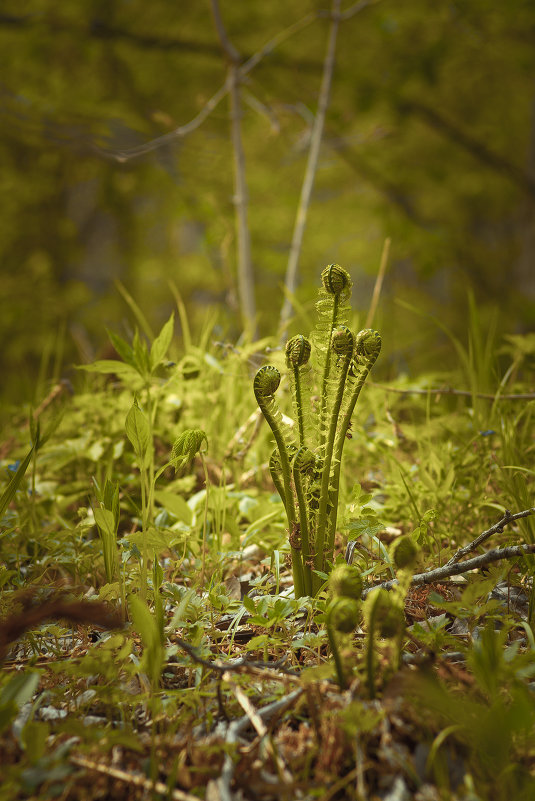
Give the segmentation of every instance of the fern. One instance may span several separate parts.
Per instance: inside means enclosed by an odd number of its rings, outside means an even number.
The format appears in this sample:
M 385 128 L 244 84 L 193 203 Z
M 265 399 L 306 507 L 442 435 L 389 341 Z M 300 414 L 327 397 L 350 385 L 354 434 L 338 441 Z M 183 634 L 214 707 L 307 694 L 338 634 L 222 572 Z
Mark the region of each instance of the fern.
M 254 379 L 254 391 L 257 402 L 274 435 L 277 447 L 270 460 L 270 471 L 274 484 L 282 499 L 287 514 L 295 593 L 296 597 L 315 594 L 320 590 L 328 564 L 332 562 L 336 527 L 341 465 L 344 445 L 356 403 L 368 375 L 380 352 L 381 340 L 376 331 L 363 330 L 355 336 L 346 325 L 351 310 L 348 302 L 351 290 L 351 281 L 348 273 L 338 265 L 331 264 L 322 271 L 322 286 L 317 304 L 318 321 L 313 337 L 315 362 L 319 376 L 319 404 L 314 410 L 311 400 L 311 371 L 308 365 L 312 350 L 309 340 L 300 334 L 291 338 L 286 345 L 286 363 L 290 372 L 293 401 L 297 418 L 299 442 L 298 447 L 282 425 L 282 419 L 273 398 L 281 379 L 279 370 L 267 364 L 259 370 Z

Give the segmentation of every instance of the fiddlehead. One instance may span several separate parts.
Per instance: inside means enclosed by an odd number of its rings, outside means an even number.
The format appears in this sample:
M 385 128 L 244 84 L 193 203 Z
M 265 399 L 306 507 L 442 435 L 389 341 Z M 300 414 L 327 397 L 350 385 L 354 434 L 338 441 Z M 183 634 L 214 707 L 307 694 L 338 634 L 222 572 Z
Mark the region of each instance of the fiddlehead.
M 322 287 L 316 306 L 319 318 L 315 337 L 317 350 L 322 364 L 322 377 L 320 401 L 320 446 L 325 443 L 327 431 L 328 380 L 331 370 L 331 342 L 332 334 L 336 326 L 347 323 L 350 307 L 346 304 L 350 296 L 352 283 L 348 272 L 336 264 L 330 264 L 321 273 Z
M 290 339 L 287 343 L 286 348 L 286 362 L 288 367 L 292 370 L 293 378 L 292 383 L 297 414 L 299 431 L 299 442 L 302 447 L 305 443 L 304 405 L 303 402 L 300 369 L 308 363 L 310 357 L 311 349 L 310 341 L 303 336 L 299 334 Z
M 265 365 L 259 369 L 255 376 L 253 383 L 253 387 L 256 399 L 262 411 L 262 406 L 265 400 L 272 398 L 280 385 L 281 375 L 277 368 L 271 365 Z

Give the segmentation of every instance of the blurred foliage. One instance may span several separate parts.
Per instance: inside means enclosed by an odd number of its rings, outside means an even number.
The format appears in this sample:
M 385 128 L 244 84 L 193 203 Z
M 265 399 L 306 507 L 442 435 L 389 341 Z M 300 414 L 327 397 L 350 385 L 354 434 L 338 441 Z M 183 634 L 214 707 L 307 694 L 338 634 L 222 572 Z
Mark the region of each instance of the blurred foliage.
M 124 159 L 124 151 L 170 132 L 194 118 L 225 80 L 225 68 L 208 3 L 80 1 L 59 6 L 49 0 L 4 1 L 0 18 L 0 43 L 3 65 L 0 89 L 2 183 L 0 225 L 0 256 L 2 267 L 1 368 L 14 377 L 1 390 L 11 400 L 40 396 L 44 378 L 58 379 L 72 363 L 106 355 L 102 322 L 116 329 L 125 309 L 113 282 L 120 279 L 158 327 L 169 315 L 173 303 L 167 280 L 172 279 L 185 299 L 192 328 L 200 331 L 212 306 L 219 307 L 217 337 L 235 339 L 241 329 L 236 304 L 232 166 L 228 98 L 224 99 L 198 128 L 138 158 Z M 384 333 L 392 365 L 425 369 L 456 354 L 436 326 L 395 303 L 400 297 L 426 312 L 437 313 L 455 335 L 465 330 L 467 288 L 474 292 L 484 329 L 499 305 L 498 333 L 523 333 L 533 321 L 535 229 L 534 4 L 525 0 L 402 4 L 381 0 L 341 23 L 331 103 L 300 264 L 299 300 L 305 313 L 312 306 L 318 269 L 334 260 L 348 268 L 357 286 L 356 304 L 367 308 L 385 236 L 393 237 L 392 252 L 377 325 Z M 316 0 L 247 5 L 225 1 L 221 9 L 230 38 L 245 60 L 283 30 L 310 14 L 309 22 L 266 55 L 243 82 L 243 130 L 250 201 L 249 214 L 261 334 L 273 331 L 321 76 L 329 15 Z M 133 333 L 125 319 L 123 334 Z

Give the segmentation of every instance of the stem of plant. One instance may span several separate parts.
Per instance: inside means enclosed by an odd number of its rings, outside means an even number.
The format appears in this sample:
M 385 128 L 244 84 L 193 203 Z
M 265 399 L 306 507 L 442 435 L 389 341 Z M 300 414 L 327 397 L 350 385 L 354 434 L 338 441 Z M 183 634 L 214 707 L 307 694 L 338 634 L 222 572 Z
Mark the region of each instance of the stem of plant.
M 308 508 L 303 488 L 301 471 L 299 465 L 296 461 L 297 456 L 294 460 L 293 475 L 299 511 L 302 559 L 304 588 L 306 594 L 312 596 L 312 574 L 310 564 L 310 543 L 308 513 Z
M 336 432 L 338 417 L 340 411 L 347 374 L 351 358 L 351 353 L 344 355 L 336 396 L 331 414 L 331 418 L 327 440 L 323 467 L 316 535 L 315 553 L 315 566 L 318 571 L 324 571 L 324 550 L 327 525 L 327 507 L 329 500 L 330 477 L 333 454 L 333 448 Z M 315 576 L 315 593 L 321 585 L 321 577 Z

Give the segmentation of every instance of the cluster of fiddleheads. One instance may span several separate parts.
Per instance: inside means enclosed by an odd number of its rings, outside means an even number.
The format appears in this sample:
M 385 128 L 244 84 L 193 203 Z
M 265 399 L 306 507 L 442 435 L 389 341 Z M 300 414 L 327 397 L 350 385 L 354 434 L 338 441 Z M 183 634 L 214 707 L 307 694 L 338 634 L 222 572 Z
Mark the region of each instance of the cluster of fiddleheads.
M 292 567 L 296 597 L 317 594 L 332 561 L 336 526 L 341 465 L 344 446 L 357 400 L 368 375 L 379 354 L 381 343 L 380 335 L 369 328 L 354 335 L 347 325 L 350 309 L 348 302 L 351 291 L 350 275 L 338 265 L 332 263 L 322 271 L 322 286 L 317 304 L 319 321 L 313 337 L 314 348 L 306 337 L 300 334 L 288 340 L 285 352 L 297 422 L 297 437 L 283 431 L 282 418 L 276 406 L 274 397 L 282 377 L 276 367 L 267 364 L 257 372 L 253 384 L 256 400 L 273 433 L 276 447 L 270 461 L 270 473 L 286 510 L 292 559 Z M 312 372 L 308 364 L 313 354 L 316 368 L 318 403 L 314 410 L 311 402 Z

